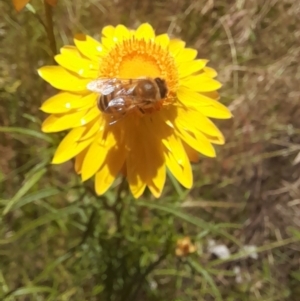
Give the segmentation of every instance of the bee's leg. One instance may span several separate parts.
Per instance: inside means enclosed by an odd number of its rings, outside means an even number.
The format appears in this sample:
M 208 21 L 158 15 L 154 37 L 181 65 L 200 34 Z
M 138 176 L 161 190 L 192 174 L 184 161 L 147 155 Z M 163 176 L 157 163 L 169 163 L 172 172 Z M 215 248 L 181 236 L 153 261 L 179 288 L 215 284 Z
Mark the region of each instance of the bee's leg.
M 143 109 L 144 108 L 139 107 L 139 110 L 144 116 L 145 112 Z

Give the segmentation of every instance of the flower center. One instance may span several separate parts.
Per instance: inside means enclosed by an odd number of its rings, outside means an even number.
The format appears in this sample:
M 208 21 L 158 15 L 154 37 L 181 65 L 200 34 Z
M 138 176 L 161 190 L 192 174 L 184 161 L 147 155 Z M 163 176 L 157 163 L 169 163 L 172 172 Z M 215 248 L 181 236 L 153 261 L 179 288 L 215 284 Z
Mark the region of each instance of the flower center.
M 111 77 L 131 79 L 142 77 L 149 77 L 154 78 L 158 77 L 165 80 L 167 86 L 168 92 L 165 98 L 151 108 L 147 109 L 146 114 L 160 109 L 164 105 L 170 104 L 175 99 L 178 80 L 178 74 L 174 59 L 170 54 L 167 48 L 163 48 L 153 41 L 146 41 L 142 39 L 137 39 L 133 37 L 133 38 L 116 43 L 115 45 L 103 59 L 101 63 L 100 76 L 105 77 Z

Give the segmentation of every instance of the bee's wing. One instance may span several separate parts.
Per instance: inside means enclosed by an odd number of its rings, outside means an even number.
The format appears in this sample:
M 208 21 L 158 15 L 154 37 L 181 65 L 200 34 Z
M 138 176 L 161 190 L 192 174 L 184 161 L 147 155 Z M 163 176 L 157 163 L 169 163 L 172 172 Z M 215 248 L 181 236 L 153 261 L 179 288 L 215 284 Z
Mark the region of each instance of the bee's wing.
M 113 108 L 115 109 L 117 113 L 127 113 L 125 112 L 133 108 L 140 103 L 141 103 L 141 99 L 140 99 L 137 97 L 130 96 L 126 95 L 119 95 L 121 96 L 117 96 L 109 101 L 107 108 Z
M 111 93 L 117 89 L 118 91 L 117 95 L 121 96 L 122 95 L 128 95 L 132 93 L 139 81 L 143 80 L 143 78 L 132 79 L 112 78 L 99 78 L 93 81 L 92 81 L 87 85 L 87 89 L 93 92 L 99 93 L 103 95 L 107 95 Z
M 107 95 L 111 93 L 115 90 L 118 80 L 115 78 L 110 78 L 112 79 L 106 78 L 99 78 L 99 79 L 92 81 L 91 82 L 87 84 L 87 89 L 93 92 L 99 93 L 105 95 Z
M 113 108 L 117 109 L 118 113 L 119 112 L 123 111 L 126 107 L 126 99 L 123 97 L 117 97 L 109 101 L 108 106 L 108 108 Z

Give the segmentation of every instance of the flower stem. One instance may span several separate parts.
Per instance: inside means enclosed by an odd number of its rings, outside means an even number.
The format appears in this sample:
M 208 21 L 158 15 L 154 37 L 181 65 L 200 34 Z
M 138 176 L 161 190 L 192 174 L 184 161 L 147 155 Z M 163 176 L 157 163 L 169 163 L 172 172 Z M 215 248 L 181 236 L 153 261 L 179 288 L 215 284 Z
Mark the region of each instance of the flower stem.
M 125 189 L 126 191 L 126 178 L 123 176 L 119 187 L 117 193 L 115 203 L 116 214 L 115 214 L 117 226 L 118 231 L 120 232 L 122 231 L 121 218 L 122 212 L 124 208 L 124 204 L 122 200 L 122 193 Z
M 104 208 L 110 211 L 114 214 L 116 223 L 117 230 L 120 234 L 122 231 L 122 226 L 121 222 L 122 214 L 124 208 L 124 204 L 122 199 L 122 195 L 123 191 L 125 191 L 127 187 L 126 184 L 126 178 L 124 177 L 122 177 L 122 179 L 117 191 L 114 203 L 111 205 L 108 204 L 107 200 L 104 199 L 102 202 Z
M 54 56 L 56 53 L 56 42 L 54 32 L 53 22 L 52 13 L 52 9 L 51 5 L 48 4 L 46 0 L 44 0 L 44 5 L 46 21 L 46 27 L 47 35 L 49 42 L 51 50 Z

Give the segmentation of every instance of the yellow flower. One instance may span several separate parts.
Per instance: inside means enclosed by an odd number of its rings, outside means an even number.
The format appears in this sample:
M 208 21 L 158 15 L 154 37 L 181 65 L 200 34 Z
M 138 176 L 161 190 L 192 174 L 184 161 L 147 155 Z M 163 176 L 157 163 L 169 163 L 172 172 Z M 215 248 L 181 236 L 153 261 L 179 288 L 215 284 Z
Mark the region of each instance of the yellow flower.
M 212 144 L 224 144 L 224 137 L 208 117 L 223 119 L 230 118 L 231 114 L 228 109 L 217 101 L 219 97 L 216 91 L 222 85 L 213 78 L 217 75 L 214 70 L 206 66 L 208 60 L 196 59 L 197 51 L 190 48 L 185 48 L 185 42 L 177 39 L 170 39 L 167 34 L 155 35 L 153 28 L 147 23 L 139 26 L 137 30 L 129 30 L 123 25 L 103 27 L 101 43 L 89 36 L 77 35 L 74 40 L 75 46 L 65 46 L 55 58 L 59 66 L 46 66 L 39 69 L 39 75 L 54 87 L 62 91 L 49 99 L 42 105 L 41 110 L 51 114 L 43 123 L 42 130 L 47 133 L 71 130 L 61 142 L 51 163 L 60 164 L 75 157 L 75 169 L 84 181 L 95 175 L 95 191 L 100 195 L 106 192 L 120 172 L 126 176 L 132 193 L 136 198 L 141 196 L 147 186 L 155 197 L 160 196 L 164 186 L 167 168 L 184 187 L 192 188 L 193 179 L 190 161 L 194 162 L 198 161 L 198 152 L 212 158 L 216 155 Z M 113 125 L 97 107 L 97 94 L 88 90 L 86 85 L 99 77 L 136 78 L 145 76 L 164 78 L 168 87 L 168 94 L 159 107 L 143 115 L 133 110 Z
M 186 237 L 177 240 L 177 242 L 175 252 L 176 256 L 181 257 L 187 256 L 192 253 L 193 253 L 197 250 L 196 246 L 192 243 L 190 237 L 186 236 Z

